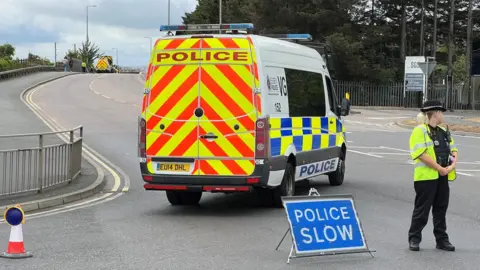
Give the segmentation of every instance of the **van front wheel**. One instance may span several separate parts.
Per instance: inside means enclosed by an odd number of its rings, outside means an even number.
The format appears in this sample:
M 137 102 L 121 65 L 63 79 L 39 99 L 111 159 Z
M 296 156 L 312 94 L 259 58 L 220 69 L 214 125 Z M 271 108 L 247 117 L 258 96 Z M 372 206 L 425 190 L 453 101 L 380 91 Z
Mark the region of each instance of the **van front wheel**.
M 343 157 L 341 157 L 340 156 L 339 161 L 336 171 L 333 172 L 328 175 L 329 181 L 331 186 L 339 186 L 343 184 L 345 173 L 345 161 Z
M 194 205 L 198 204 L 202 196 L 202 192 L 195 192 L 175 191 L 166 191 L 166 194 L 167 198 L 171 205 Z

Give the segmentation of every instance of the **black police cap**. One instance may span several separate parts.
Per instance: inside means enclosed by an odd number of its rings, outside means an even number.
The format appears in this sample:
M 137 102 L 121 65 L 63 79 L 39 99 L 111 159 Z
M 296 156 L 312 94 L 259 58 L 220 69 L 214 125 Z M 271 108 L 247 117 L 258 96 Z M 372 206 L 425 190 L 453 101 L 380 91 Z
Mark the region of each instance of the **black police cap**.
M 429 101 L 425 101 L 422 108 L 421 107 L 421 112 L 436 111 L 440 111 L 444 112 L 447 110 L 440 101 L 436 100 L 427 100 Z

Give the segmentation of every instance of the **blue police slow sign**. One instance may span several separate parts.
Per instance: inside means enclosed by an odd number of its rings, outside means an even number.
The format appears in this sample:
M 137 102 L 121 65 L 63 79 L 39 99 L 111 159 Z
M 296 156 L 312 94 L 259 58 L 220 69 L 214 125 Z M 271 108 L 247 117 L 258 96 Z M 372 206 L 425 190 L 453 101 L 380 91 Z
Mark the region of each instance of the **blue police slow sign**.
M 364 251 L 369 252 L 353 200 L 352 195 L 333 195 L 331 196 L 302 196 L 284 197 L 282 198 L 284 206 L 294 242 L 296 254 L 301 255 L 310 255 L 330 253 L 344 253 Z

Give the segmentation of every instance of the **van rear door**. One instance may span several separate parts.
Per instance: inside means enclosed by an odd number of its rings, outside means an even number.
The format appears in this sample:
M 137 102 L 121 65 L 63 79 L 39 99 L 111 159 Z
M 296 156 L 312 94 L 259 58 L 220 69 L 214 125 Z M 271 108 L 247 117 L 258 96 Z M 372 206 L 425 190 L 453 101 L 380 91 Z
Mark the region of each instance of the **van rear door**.
M 256 82 L 255 77 L 254 58 L 250 42 L 246 37 L 217 37 L 213 38 L 203 38 L 201 44 L 202 56 L 200 77 L 199 110 L 203 115 L 199 118 L 199 174 L 204 175 L 232 176 L 249 175 L 253 173 L 255 164 L 255 122 L 257 118 L 256 100 L 254 90 Z
M 147 129 L 146 142 L 147 166 L 151 174 L 214 175 L 218 176 L 249 175 L 254 171 L 254 156 L 255 142 L 254 131 L 257 111 L 253 89 L 256 84 L 254 61 L 249 40 L 245 38 L 181 38 L 161 39 L 156 43 L 147 75 L 147 89 L 149 89 L 144 101 L 144 114 Z
M 198 118 L 193 114 L 198 105 L 200 63 L 187 58 L 192 53 L 200 53 L 200 46 L 201 40 L 184 38 L 171 38 L 167 39 L 159 39 L 155 44 L 147 74 L 147 94 L 144 100 L 144 115 L 146 122 L 146 144 L 147 166 L 151 174 L 162 174 L 185 175 L 198 174 Z

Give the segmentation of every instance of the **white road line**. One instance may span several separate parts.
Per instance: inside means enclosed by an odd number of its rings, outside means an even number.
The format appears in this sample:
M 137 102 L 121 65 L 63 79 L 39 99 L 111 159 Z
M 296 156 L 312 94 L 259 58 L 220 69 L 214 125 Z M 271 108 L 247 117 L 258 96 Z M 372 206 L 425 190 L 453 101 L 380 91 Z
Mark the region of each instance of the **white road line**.
M 457 171 L 456 173 L 460 175 L 468 176 L 472 177 L 473 175 L 465 173 L 464 173 Z
M 111 99 L 111 97 L 101 94 L 104 98 Z
M 361 149 L 376 149 L 380 147 L 370 146 L 351 146 L 348 148 Z
M 361 152 L 353 150 L 348 149 L 347 151 L 363 155 L 374 157 L 379 158 L 383 158 L 382 156 L 371 154 L 363 152 Z
M 379 148 L 386 149 L 394 150 L 404 152 L 410 153 L 410 151 L 402 149 L 388 147 L 384 146 L 380 146 Z
M 368 152 L 368 154 L 383 155 L 411 155 L 408 153 L 400 153 L 384 152 Z
M 461 170 L 457 169 L 457 171 L 466 172 L 480 172 L 480 170 L 476 169 L 470 170 L 472 169 L 459 169 Z

